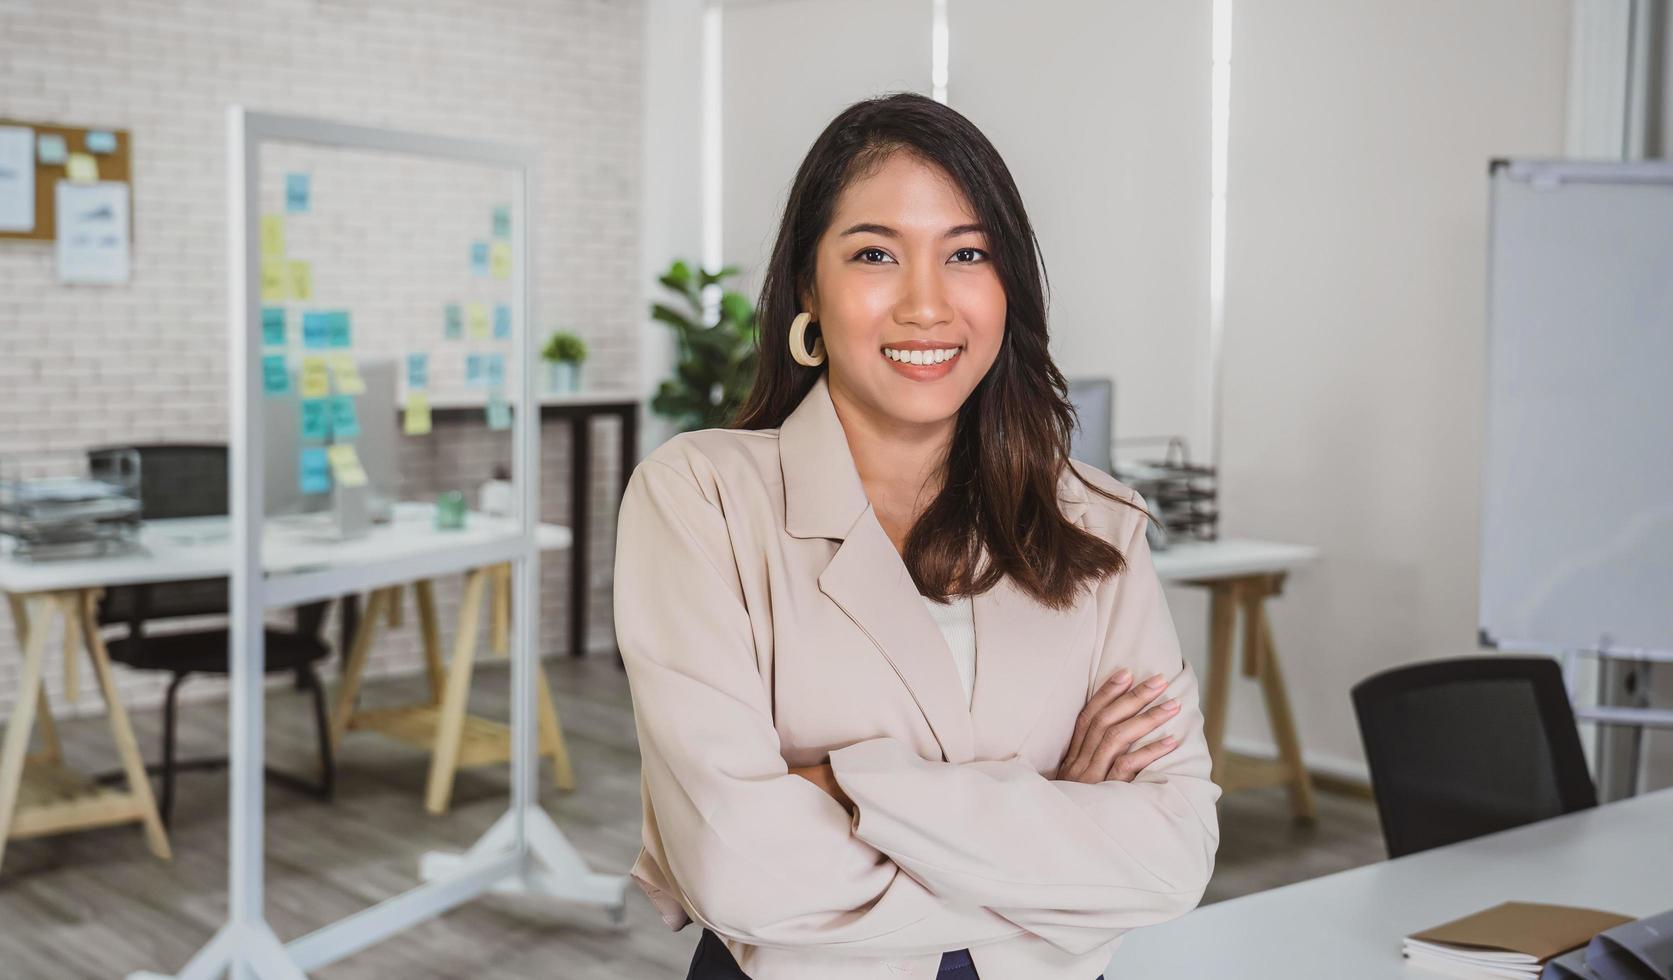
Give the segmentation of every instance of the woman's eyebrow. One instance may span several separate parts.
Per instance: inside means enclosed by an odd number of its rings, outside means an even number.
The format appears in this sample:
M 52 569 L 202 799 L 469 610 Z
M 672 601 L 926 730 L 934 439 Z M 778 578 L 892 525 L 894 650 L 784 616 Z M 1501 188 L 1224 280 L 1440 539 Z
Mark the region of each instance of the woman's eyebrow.
M 862 233 L 872 233 L 896 239 L 900 237 L 899 232 L 890 227 L 875 223 L 863 222 L 854 225 L 840 233 L 839 237 Z M 943 237 L 949 238 L 968 233 L 985 233 L 985 227 L 979 223 L 970 223 L 951 227 L 944 233 Z

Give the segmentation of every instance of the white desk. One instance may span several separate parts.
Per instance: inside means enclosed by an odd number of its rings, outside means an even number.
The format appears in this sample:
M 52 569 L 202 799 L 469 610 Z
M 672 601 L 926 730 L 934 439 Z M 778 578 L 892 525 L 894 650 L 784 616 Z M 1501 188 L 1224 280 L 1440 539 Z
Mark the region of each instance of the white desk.
M 1312 820 L 1315 812 L 1311 779 L 1305 765 L 1265 607 L 1266 600 L 1279 594 L 1286 574 L 1317 559 L 1318 550 L 1309 546 L 1244 539 L 1184 541 L 1152 554 L 1159 577 L 1166 583 L 1204 587 L 1210 591 L 1209 665 L 1202 682 L 1205 737 L 1214 763 L 1213 779 L 1227 792 L 1267 785 L 1287 785 L 1296 819 Z M 1244 618 L 1244 676 L 1260 682 L 1269 724 L 1280 753 L 1277 761 L 1227 754 L 1223 747 L 1228 710 L 1238 609 Z
M 1514 900 L 1592 907 L 1638 918 L 1673 908 L 1673 788 L 1484 837 L 1204 907 L 1174 921 L 1128 933 L 1105 974 L 1113 978 L 1234 977 L 1244 980 L 1414 980 L 1438 976 L 1406 965 L 1401 955 L 1401 937 L 1503 902 Z
M 228 517 L 148 521 L 140 531 L 140 551 L 108 557 L 31 563 L 12 558 L 15 541 L 0 535 L 0 593 L 6 593 L 23 658 L 14 709 L 0 747 L 0 859 L 7 839 L 141 822 L 153 854 L 166 859 L 172 856 L 133 732 L 117 692 L 109 659 L 94 613 L 102 588 L 230 575 L 233 560 Z M 468 717 L 463 711 L 474 655 L 478 605 L 489 585 L 505 578 L 491 558 L 520 532 L 515 520 L 468 513 L 463 529 L 436 530 L 433 504 L 397 504 L 389 524 L 374 525 L 364 536 L 346 541 L 331 540 L 316 523 L 270 520 L 264 535 L 263 559 L 268 575 L 284 575 L 269 592 L 275 605 L 292 605 L 331 594 L 332 580 L 347 570 L 374 569 L 374 612 L 390 611 L 399 585 L 415 583 L 433 702 L 398 717 L 374 716 L 357 726 L 352 699 L 375 625 L 369 616 L 361 622 L 333 730 L 337 740 L 348 727 L 380 728 L 380 719 L 399 730 L 393 734 L 433 747 L 429 806 L 443 811 L 458 767 L 509 759 L 509 739 L 504 727 Z M 67 694 L 76 697 L 77 648 L 85 646 L 107 707 L 113 736 L 129 784 L 125 790 L 101 787 L 64 765 L 43 683 L 49 635 L 61 623 Z M 484 560 L 467 572 L 466 603 L 461 606 L 461 629 L 445 692 L 430 580 L 443 557 L 459 568 L 459 556 L 481 551 Z M 544 675 L 537 667 L 542 753 L 553 756 L 560 786 L 574 784 Z M 569 547 L 571 531 L 556 525 L 538 525 L 537 536 L 542 551 Z M 498 600 L 493 611 L 496 645 L 503 647 L 504 616 Z M 37 724 L 42 732 L 43 750 L 30 754 L 30 742 Z

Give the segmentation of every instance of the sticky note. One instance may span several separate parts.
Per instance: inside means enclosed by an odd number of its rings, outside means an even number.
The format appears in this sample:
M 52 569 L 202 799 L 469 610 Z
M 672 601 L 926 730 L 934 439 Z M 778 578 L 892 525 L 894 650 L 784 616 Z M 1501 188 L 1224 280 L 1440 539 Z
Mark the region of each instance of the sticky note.
M 489 271 L 489 244 L 485 241 L 476 241 L 471 243 L 470 250 L 471 271 L 477 275 L 487 275 Z
M 329 364 L 336 381 L 336 389 L 340 394 L 355 395 L 364 393 L 365 387 L 352 354 L 344 353 L 335 353 L 329 356 Z
M 285 311 L 283 307 L 262 307 L 261 314 L 264 346 L 286 346 L 286 328 Z
M 86 153 L 73 152 L 68 155 L 66 166 L 67 170 L 67 178 L 72 182 L 96 182 L 99 178 L 99 173 L 96 158 Z
M 356 438 L 360 433 L 356 411 L 355 400 L 352 396 L 339 394 L 331 398 L 331 428 L 335 438 Z
M 322 356 L 314 355 L 303 357 L 300 384 L 301 397 L 306 398 L 324 398 L 330 394 L 330 382 L 326 359 Z
M 288 293 L 292 299 L 307 301 L 312 298 L 311 271 L 309 263 L 302 261 L 292 261 L 288 263 L 289 277 Z
M 490 260 L 491 271 L 494 278 L 503 279 L 509 278 L 512 266 L 512 251 L 509 242 L 496 242 L 491 246 Z
M 509 239 L 511 232 L 511 210 L 509 205 L 496 205 L 492 211 L 492 233 L 494 238 L 501 239 Z
M 425 389 L 428 385 L 428 354 L 421 352 L 407 354 L 407 386 L 412 389 Z
M 95 154 L 107 154 L 114 153 L 117 148 L 117 139 L 114 133 L 108 131 L 93 130 L 86 132 L 85 141 L 86 149 Z
M 459 304 L 447 304 L 445 308 L 445 338 L 452 340 L 461 339 L 463 335 L 463 321 L 462 310 Z
M 406 396 L 403 430 L 405 435 L 425 435 L 432 431 L 431 415 L 427 392 L 418 390 L 410 390 Z
M 300 401 L 301 411 L 301 438 L 308 440 L 324 440 L 330 435 L 331 407 L 329 400 L 325 398 L 305 398 Z
M 477 303 L 466 305 L 465 316 L 467 331 L 472 339 L 488 339 L 490 335 L 491 323 L 487 304 Z
M 289 393 L 289 375 L 285 355 L 281 354 L 272 354 L 262 357 L 265 393 L 271 396 L 282 395 Z
M 261 245 L 263 261 L 282 259 L 285 253 L 284 218 L 279 215 L 263 215 L 261 219 Z
M 332 311 L 326 314 L 328 327 L 329 346 L 338 349 L 347 348 L 352 346 L 351 314 L 347 311 Z
M 37 153 L 39 163 L 50 165 L 62 165 L 67 159 L 67 146 L 63 135 L 42 133 L 37 136 Z
M 323 493 L 330 489 L 330 468 L 326 449 L 319 447 L 306 447 L 301 450 L 300 459 L 300 489 L 303 494 Z
M 264 257 L 261 267 L 261 298 L 263 302 L 278 302 L 286 299 L 289 277 L 287 264 L 282 260 L 270 260 Z
M 360 486 L 366 484 L 366 476 L 353 444 L 335 444 L 328 448 L 327 452 L 333 477 L 339 485 L 349 487 Z
M 495 339 L 509 339 L 511 335 L 511 309 L 509 304 L 499 303 L 494 305 L 493 326 L 493 335 Z
M 287 173 L 285 183 L 285 210 L 289 213 L 307 213 L 310 208 L 310 175 L 306 173 Z
M 490 393 L 486 411 L 488 427 L 492 430 L 503 430 L 509 428 L 511 424 L 511 415 L 509 406 L 500 390 L 494 389 Z
M 328 348 L 330 339 L 330 321 L 327 313 L 316 311 L 305 311 L 302 315 L 303 346 L 307 349 L 317 350 Z
M 484 383 L 486 367 L 483 355 L 476 353 L 467 354 L 466 365 L 466 380 L 467 386 L 478 387 Z
M 488 354 L 486 366 L 486 383 L 492 388 L 502 388 L 505 380 L 505 359 L 503 354 Z

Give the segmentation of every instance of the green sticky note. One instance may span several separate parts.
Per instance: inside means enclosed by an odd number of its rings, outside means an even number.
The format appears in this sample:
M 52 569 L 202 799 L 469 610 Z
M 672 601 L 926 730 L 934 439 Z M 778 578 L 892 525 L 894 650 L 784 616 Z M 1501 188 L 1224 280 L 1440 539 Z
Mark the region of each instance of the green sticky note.
M 331 423 L 329 399 L 321 398 L 306 398 L 301 400 L 301 438 L 308 440 L 323 440 L 329 436 Z
M 289 390 L 289 378 L 285 355 L 281 354 L 271 354 L 263 357 L 263 373 L 265 393 L 270 396 L 285 395 Z
M 331 311 L 324 314 L 327 324 L 329 343 L 330 348 L 347 348 L 352 346 L 352 336 L 350 316 L 349 311 Z
M 300 452 L 300 475 L 299 479 L 300 489 L 303 494 L 313 494 L 327 492 L 330 488 L 330 471 L 328 458 L 324 447 L 305 447 Z
M 310 209 L 310 177 L 308 173 L 302 172 L 295 172 L 286 174 L 286 212 L 291 213 L 307 213 Z
M 463 335 L 463 315 L 462 308 L 458 303 L 446 304 L 445 311 L 445 339 L 454 340 L 461 339 Z
M 274 346 L 283 347 L 286 343 L 286 335 L 285 310 L 281 307 L 264 307 L 261 312 L 264 346 Z
M 492 219 L 493 237 L 500 239 L 509 239 L 511 232 L 511 213 L 509 205 L 498 205 L 493 208 Z
M 302 315 L 302 330 L 304 347 L 311 350 L 323 349 L 329 346 L 331 321 L 328 313 L 305 310 Z
M 511 424 L 511 415 L 509 406 L 500 390 L 495 389 L 490 392 L 487 408 L 487 423 L 489 428 L 493 430 L 503 430 L 509 428 Z
M 346 395 L 336 395 L 331 398 L 331 428 L 335 437 L 341 439 L 351 439 L 359 436 L 359 432 L 354 397 Z

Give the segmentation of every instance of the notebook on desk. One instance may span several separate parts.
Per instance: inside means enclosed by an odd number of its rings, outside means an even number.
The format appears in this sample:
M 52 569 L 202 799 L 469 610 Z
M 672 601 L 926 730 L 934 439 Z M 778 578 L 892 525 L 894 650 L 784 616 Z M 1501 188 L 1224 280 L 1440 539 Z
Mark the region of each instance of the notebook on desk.
M 1585 945 L 1601 931 L 1634 921 L 1632 917 L 1589 909 L 1535 903 L 1507 902 L 1404 938 L 1403 955 L 1416 967 L 1450 976 L 1512 980 L 1536 980 L 1546 961 Z

